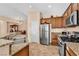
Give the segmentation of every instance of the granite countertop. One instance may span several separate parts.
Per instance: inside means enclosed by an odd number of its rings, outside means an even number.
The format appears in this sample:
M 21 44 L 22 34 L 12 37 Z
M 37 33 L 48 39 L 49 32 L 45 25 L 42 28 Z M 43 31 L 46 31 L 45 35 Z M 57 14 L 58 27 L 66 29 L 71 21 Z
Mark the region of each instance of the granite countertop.
M 13 32 L 13 33 L 1 34 L 0 33 L 0 38 L 2 38 L 9 35 L 14 34 L 15 36 L 16 32 Z
M 12 47 L 12 54 L 10 55 L 13 55 L 22 49 L 28 45 L 30 44 L 27 42 L 25 43 L 13 44 Z
M 66 42 L 67 48 L 68 50 L 68 47 L 72 49 L 75 54 L 79 56 L 79 43 L 71 42 Z
M 0 39 L 0 47 L 6 45 L 13 43 L 13 41 L 11 40 Z
M 0 34 L 0 38 L 2 38 L 10 34 Z

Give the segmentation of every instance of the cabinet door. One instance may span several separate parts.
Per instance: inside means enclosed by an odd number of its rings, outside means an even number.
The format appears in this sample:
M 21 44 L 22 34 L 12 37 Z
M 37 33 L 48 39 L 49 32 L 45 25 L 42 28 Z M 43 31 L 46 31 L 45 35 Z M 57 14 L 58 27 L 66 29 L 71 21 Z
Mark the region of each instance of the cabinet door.
M 51 20 L 52 28 L 56 27 L 55 26 L 55 19 L 53 17 Z
M 72 6 L 72 12 L 76 10 L 77 10 L 77 3 L 73 3 Z
M 56 18 L 55 22 L 55 26 L 58 28 L 64 27 L 63 26 L 63 18 L 61 17 L 57 17 L 59 18 Z
M 79 11 L 79 3 L 77 3 L 77 8 Z
M 63 21 L 62 24 L 63 22 L 63 27 L 67 26 L 66 25 L 66 23 L 67 17 L 63 17 Z
M 56 22 L 56 27 L 59 27 L 57 28 L 61 27 L 61 19 L 57 19 Z
M 63 18 L 61 17 L 58 17 L 51 19 L 51 23 L 53 28 L 56 28 L 63 27 Z
M 58 41 L 57 34 L 53 33 L 51 33 L 51 44 L 54 45 L 58 45 Z
M 72 6 L 70 5 L 67 11 L 68 16 L 67 14 L 68 18 L 71 14 L 72 10 Z

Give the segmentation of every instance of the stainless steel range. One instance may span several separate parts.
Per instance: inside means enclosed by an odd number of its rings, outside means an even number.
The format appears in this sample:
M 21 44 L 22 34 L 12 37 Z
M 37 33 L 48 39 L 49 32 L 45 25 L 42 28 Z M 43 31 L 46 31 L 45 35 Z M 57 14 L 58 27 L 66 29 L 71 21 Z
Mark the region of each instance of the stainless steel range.
M 58 44 L 59 48 L 59 55 L 62 56 L 66 56 L 66 43 L 62 41 L 60 37 L 57 39 L 59 40 Z

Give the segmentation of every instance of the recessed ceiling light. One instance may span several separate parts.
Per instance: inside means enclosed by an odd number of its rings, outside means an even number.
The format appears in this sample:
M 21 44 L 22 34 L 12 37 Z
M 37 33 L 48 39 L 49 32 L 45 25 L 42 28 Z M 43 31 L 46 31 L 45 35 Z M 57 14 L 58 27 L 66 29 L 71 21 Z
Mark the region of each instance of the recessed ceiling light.
M 32 5 L 29 5 L 29 8 L 32 8 Z
M 48 8 L 52 8 L 52 5 L 48 5 Z

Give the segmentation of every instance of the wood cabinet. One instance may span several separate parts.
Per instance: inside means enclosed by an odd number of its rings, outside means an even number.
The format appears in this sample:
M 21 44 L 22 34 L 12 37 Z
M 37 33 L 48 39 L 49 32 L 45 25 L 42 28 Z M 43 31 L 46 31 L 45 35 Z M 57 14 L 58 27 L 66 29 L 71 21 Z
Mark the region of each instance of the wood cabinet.
M 66 23 L 67 17 L 63 17 L 63 27 L 66 27 Z
M 71 4 L 72 8 L 72 12 L 76 10 L 77 10 L 77 6 L 78 8 L 77 3 L 73 3 Z
M 57 34 L 55 33 L 51 33 L 51 45 L 58 45 L 58 41 Z
M 72 5 L 70 5 L 67 10 L 67 17 L 69 17 L 71 15 L 72 11 Z
M 52 28 L 60 28 L 64 26 L 63 21 L 63 17 L 54 17 L 52 18 L 45 18 L 41 19 L 40 23 L 42 24 L 47 23 L 51 24 L 52 26 Z
M 55 23 L 56 19 L 55 18 L 51 18 L 50 22 L 51 20 L 50 24 L 51 22 L 51 27 L 54 28 L 55 27 Z
M 52 27 L 53 28 L 59 28 L 63 27 L 63 17 L 54 17 L 49 21 L 51 21 Z
M 46 23 L 50 23 L 50 18 L 44 18 L 42 19 L 41 19 L 40 23 L 42 24 Z
M 77 3 L 77 9 L 79 12 L 79 3 Z

